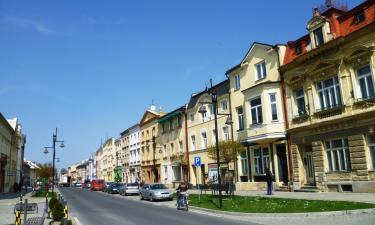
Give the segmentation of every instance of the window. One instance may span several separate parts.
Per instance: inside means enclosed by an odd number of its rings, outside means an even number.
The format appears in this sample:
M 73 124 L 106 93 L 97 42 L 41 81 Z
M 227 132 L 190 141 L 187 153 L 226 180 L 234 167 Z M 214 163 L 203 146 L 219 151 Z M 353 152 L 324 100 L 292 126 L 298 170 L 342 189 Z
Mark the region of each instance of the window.
M 359 85 L 361 96 L 362 99 L 366 99 L 370 98 L 375 97 L 374 86 L 371 70 L 370 65 L 367 65 L 363 67 L 356 70 L 358 83 Z
M 194 122 L 194 118 L 195 120 L 193 112 L 191 115 L 190 113 L 190 118 L 191 122 Z
M 210 104 L 208 108 L 209 108 L 209 115 L 214 115 L 214 108 L 213 104 Z
M 227 100 L 223 100 L 222 102 L 221 100 L 221 107 L 223 111 L 229 110 L 228 109 L 228 101 Z
M 259 148 L 254 150 L 254 158 L 255 174 L 265 174 L 267 167 L 269 170 L 270 157 L 268 148 Z
M 182 151 L 183 151 L 183 141 L 179 141 L 179 150 Z
M 368 144 L 370 152 L 371 159 L 372 169 L 375 170 L 375 135 L 370 135 L 366 138 L 368 139 Z
M 317 87 L 319 98 L 321 109 L 322 110 L 323 110 L 335 107 L 341 105 L 341 98 L 339 82 L 337 75 L 336 77 L 331 78 L 317 83 Z
M 196 150 L 196 140 L 195 135 L 192 135 L 191 138 L 192 148 L 191 146 L 192 151 Z
M 246 152 L 245 152 L 241 154 L 241 171 L 243 176 L 248 175 L 248 161 Z
M 207 111 L 205 111 L 205 112 L 200 114 L 203 121 L 207 116 Z M 206 107 L 205 105 L 204 107 Z
M 299 116 L 304 115 L 306 115 L 305 102 L 304 95 L 304 91 L 302 87 L 301 89 L 300 89 L 296 91 L 295 92 L 295 96 L 297 107 L 298 114 Z
M 252 124 L 259 124 L 263 123 L 262 113 L 261 98 L 259 97 L 250 101 L 251 111 L 252 120 Z
M 322 44 L 324 43 L 323 31 L 322 27 L 319 28 L 314 31 L 315 46 L 318 47 Z
M 238 130 L 243 130 L 244 128 L 244 120 L 243 111 L 243 107 L 239 107 L 235 110 L 237 110 L 238 118 Z
M 212 143 L 215 144 L 216 144 L 216 129 L 212 129 Z
M 271 113 L 272 122 L 273 121 L 277 121 L 278 119 L 277 108 L 276 97 L 276 93 L 271 93 L 270 96 Z
M 171 153 L 175 152 L 174 151 L 174 143 L 171 143 L 170 145 Z
M 207 133 L 206 132 L 202 132 L 201 137 L 202 135 L 202 149 L 206 149 L 207 147 Z
M 299 45 L 295 46 L 295 51 L 296 55 L 300 55 L 302 52 L 302 47 L 300 43 Z
M 164 145 L 163 148 L 163 157 L 166 157 L 167 155 L 167 145 Z
M 240 75 L 236 75 L 234 76 L 235 82 L 235 90 L 239 90 L 240 88 Z
M 358 13 L 355 15 L 355 22 L 358 23 L 359 23 L 365 20 L 365 15 L 364 11 L 362 11 Z
M 166 166 L 164 166 L 164 170 L 165 180 L 168 180 L 168 167 Z
M 329 171 L 349 171 L 350 169 L 350 158 L 349 153 L 348 140 L 346 139 L 336 139 L 338 140 L 334 140 L 326 141 L 326 145 L 327 159 L 329 167 Z
M 259 80 L 265 78 L 266 76 L 266 64 L 264 60 L 263 62 L 256 64 L 257 75 L 257 79 Z
M 224 126 L 223 128 L 223 132 L 224 140 L 227 141 L 229 140 L 229 130 L 228 126 Z

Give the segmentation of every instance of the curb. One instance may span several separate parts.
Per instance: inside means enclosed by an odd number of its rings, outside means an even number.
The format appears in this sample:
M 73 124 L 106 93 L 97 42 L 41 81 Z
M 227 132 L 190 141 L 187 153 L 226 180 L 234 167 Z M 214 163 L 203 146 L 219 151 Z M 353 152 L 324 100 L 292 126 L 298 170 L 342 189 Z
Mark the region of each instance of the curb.
M 205 212 L 214 213 L 220 215 L 242 216 L 255 217 L 303 217 L 324 216 L 338 216 L 343 215 L 364 214 L 375 214 L 375 208 L 365 209 L 350 210 L 340 211 L 318 212 L 300 213 L 248 213 L 236 212 L 222 211 L 203 208 L 199 207 L 191 206 L 189 204 L 189 208 Z

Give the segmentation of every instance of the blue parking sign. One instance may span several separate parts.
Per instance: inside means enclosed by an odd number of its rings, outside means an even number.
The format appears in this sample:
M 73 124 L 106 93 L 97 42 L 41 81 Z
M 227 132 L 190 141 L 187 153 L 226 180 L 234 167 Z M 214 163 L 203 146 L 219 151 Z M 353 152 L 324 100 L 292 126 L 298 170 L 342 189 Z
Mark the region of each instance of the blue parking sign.
M 201 167 L 201 157 L 194 157 L 194 163 L 195 167 Z

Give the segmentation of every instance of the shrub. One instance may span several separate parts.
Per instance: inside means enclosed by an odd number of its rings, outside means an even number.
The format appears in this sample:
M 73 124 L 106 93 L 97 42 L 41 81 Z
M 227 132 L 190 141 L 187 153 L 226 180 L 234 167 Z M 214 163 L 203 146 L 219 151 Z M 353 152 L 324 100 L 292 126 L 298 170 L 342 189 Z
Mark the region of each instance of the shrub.
M 67 223 L 67 225 L 72 225 L 72 221 L 70 220 L 68 220 Z M 60 225 L 64 225 L 64 223 L 62 219 Z
M 54 206 L 54 208 L 52 210 L 52 216 L 54 221 L 61 221 L 62 217 L 63 219 L 64 213 L 64 206 L 59 202 L 57 202 Z
M 52 212 L 55 206 L 58 201 L 57 198 L 53 197 L 52 197 L 49 202 L 49 207 Z

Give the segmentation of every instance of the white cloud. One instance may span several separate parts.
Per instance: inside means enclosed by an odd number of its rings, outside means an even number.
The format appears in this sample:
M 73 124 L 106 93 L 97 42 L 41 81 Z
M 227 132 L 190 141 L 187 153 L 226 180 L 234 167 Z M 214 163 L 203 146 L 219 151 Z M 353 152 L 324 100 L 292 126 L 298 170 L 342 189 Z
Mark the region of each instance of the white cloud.
M 47 35 L 52 33 L 54 32 L 43 24 L 42 23 L 27 19 L 16 17 L 11 16 L 7 16 L 5 17 L 4 18 L 5 23 L 6 22 L 14 25 L 20 27 L 32 29 L 40 33 Z

